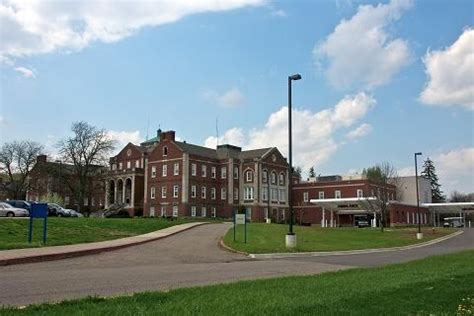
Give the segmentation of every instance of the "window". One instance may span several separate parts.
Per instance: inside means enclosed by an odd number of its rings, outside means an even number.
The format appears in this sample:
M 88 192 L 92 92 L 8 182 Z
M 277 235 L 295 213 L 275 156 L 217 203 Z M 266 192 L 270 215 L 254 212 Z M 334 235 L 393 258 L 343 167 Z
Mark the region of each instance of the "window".
M 262 200 L 264 201 L 268 201 L 268 188 L 266 187 L 262 189 Z
M 226 200 L 227 196 L 226 198 L 226 188 L 221 188 L 221 200 Z
M 284 178 L 284 173 L 280 173 L 279 178 L 279 185 L 284 185 L 285 181 Z
M 341 197 L 341 191 L 339 190 L 335 190 L 335 197 L 336 199 L 340 199 Z
M 161 206 L 161 214 L 162 218 L 164 216 L 166 216 L 166 206 Z
M 192 176 L 196 176 L 197 172 L 197 165 L 194 163 L 192 163 L 191 166 L 191 174 Z
M 202 177 L 206 177 L 207 175 L 207 167 L 206 165 L 202 165 Z
M 173 207 L 173 217 L 178 217 L 178 206 L 176 205 L 174 206 Z
M 194 217 L 196 216 L 196 206 L 191 206 L 191 216 Z
M 216 167 L 211 167 L 211 176 L 214 180 L 216 177 Z
M 196 198 L 196 187 L 197 186 L 193 185 L 191 187 L 191 196 L 192 198 Z
M 156 190 L 154 186 L 153 185 L 150 189 L 150 197 L 151 199 L 155 199 Z
M 271 174 L 271 182 L 272 184 L 276 184 L 276 174 L 277 173 L 273 172 Z
M 239 200 L 239 190 L 238 188 L 234 188 L 234 200 Z
M 155 207 L 150 207 L 149 215 L 150 217 L 154 217 L 155 215 Z
M 127 161 L 127 169 L 131 169 L 131 161 Z
M 285 189 L 280 189 L 279 192 L 279 201 L 281 202 L 285 202 L 286 200 L 286 193 Z
M 167 156 L 168 152 L 168 149 L 165 145 L 163 148 L 163 156 Z
M 179 163 L 174 163 L 173 174 L 175 175 L 179 175 Z
M 162 198 L 166 198 L 167 192 L 167 187 L 166 186 L 162 186 Z
M 221 177 L 222 179 L 226 179 L 227 177 L 227 169 L 226 167 L 222 167 L 221 170 Z
M 206 211 L 207 213 L 206 207 L 202 207 L 201 211 L 201 215 L 202 217 L 206 217 Z
M 123 166 L 121 161 L 120 163 L 119 161 L 119 170 L 122 170 L 122 166 Z
M 264 170 L 262 174 L 262 181 L 263 183 L 267 183 L 268 181 L 268 174 L 267 170 Z
M 238 179 L 239 177 L 239 169 L 238 167 L 234 167 L 234 179 Z
M 140 160 L 136 160 L 135 164 L 135 168 L 139 168 L 140 166 Z
M 167 176 L 167 166 L 165 163 L 162 167 L 162 176 L 165 177 Z
M 216 199 L 216 189 L 217 188 L 213 187 L 211 189 L 211 199 L 214 200 Z
M 358 189 L 357 192 L 357 196 L 358 198 L 362 198 L 363 196 L 363 190 L 362 189 Z
M 253 198 L 254 188 L 252 187 L 244 187 L 244 200 L 253 200 Z
M 178 198 L 179 192 L 179 185 L 174 185 L 173 190 L 173 196 L 174 198 Z
M 324 191 L 319 191 L 318 198 L 319 199 L 324 199 Z
M 271 200 L 274 201 L 278 201 L 278 190 L 274 188 L 272 188 L 271 191 Z
M 303 192 L 303 202 L 309 202 L 309 199 L 308 192 Z
M 156 177 L 156 166 L 152 166 L 151 171 L 151 177 L 154 178 Z
M 112 170 L 115 171 L 117 166 L 115 165 L 117 164 L 112 164 Z
M 216 216 L 216 207 L 212 207 L 211 215 L 214 219 Z
M 245 179 L 246 177 L 246 182 L 252 182 L 253 180 L 253 172 L 251 170 L 247 170 L 245 174 L 246 175 Z
M 201 197 L 202 199 L 206 199 L 206 187 L 204 186 L 202 187 L 201 188 Z

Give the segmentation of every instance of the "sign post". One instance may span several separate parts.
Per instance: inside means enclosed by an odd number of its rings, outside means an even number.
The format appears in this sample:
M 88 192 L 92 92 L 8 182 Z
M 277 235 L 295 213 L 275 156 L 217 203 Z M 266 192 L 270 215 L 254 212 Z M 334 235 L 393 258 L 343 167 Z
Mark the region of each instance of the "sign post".
M 47 222 L 48 208 L 46 203 L 36 203 L 31 205 L 30 214 L 29 225 L 28 240 L 30 244 L 32 242 L 33 228 L 33 222 L 34 218 L 43 218 L 43 244 L 46 244 L 47 236 Z
M 247 240 L 247 223 L 246 219 L 247 215 L 247 210 L 245 214 L 240 214 L 234 213 L 234 243 L 236 240 L 236 229 L 237 225 L 239 225 L 243 224 L 244 226 L 244 241 L 246 244 Z

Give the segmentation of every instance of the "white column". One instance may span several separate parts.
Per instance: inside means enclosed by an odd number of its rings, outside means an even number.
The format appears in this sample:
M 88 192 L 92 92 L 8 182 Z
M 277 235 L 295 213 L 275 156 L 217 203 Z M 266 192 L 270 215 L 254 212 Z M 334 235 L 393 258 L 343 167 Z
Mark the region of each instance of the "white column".
M 376 220 L 377 216 L 376 218 L 376 212 L 374 212 L 373 215 L 373 225 L 372 225 L 375 229 L 377 226 L 377 218 Z
M 322 216 L 321 227 L 326 227 L 325 213 L 325 209 L 323 206 L 322 211 Z
M 123 185 L 122 198 L 122 203 L 125 204 L 126 198 L 126 181 L 127 180 L 123 181 Z
M 133 174 L 132 178 L 131 189 L 131 206 L 133 209 L 135 205 L 134 204 L 135 200 L 134 202 L 135 188 L 135 177 Z
M 334 227 L 333 211 L 334 210 L 331 210 L 330 213 L 330 227 Z
M 118 194 L 118 186 L 117 188 L 118 181 L 115 181 L 114 179 L 114 204 L 118 203 L 117 202 Z
M 109 198 L 110 186 L 110 182 L 108 179 L 105 184 L 105 198 L 104 207 L 107 208 L 108 208 L 109 200 L 108 196 Z

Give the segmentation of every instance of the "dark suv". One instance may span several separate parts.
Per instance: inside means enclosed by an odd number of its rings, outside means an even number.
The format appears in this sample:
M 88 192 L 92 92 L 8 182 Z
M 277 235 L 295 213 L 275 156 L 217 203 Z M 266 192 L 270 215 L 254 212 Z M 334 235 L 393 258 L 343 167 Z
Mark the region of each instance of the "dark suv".
M 31 205 L 27 201 L 21 200 L 10 200 L 5 202 L 16 208 L 20 208 L 25 209 L 29 211 L 31 210 Z
M 54 203 L 48 203 L 48 216 L 68 217 L 70 216 L 70 213 L 68 212 L 63 208 L 59 205 Z

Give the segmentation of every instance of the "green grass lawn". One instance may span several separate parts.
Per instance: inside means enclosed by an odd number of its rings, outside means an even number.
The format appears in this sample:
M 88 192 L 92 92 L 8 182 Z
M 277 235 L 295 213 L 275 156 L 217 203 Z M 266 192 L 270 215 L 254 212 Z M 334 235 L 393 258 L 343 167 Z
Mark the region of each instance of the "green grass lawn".
M 47 246 L 73 244 L 101 241 L 133 236 L 146 233 L 176 225 L 190 222 L 190 220 L 180 219 L 172 221 L 156 218 L 113 218 L 109 219 L 99 218 L 56 218 L 50 217 L 48 223 Z M 43 227 L 43 221 L 35 218 L 33 232 L 33 241 L 30 245 L 28 242 L 28 219 L 2 219 L 0 222 L 0 250 L 36 247 L 41 247 Z
M 288 225 L 256 223 L 247 224 L 247 244 L 244 243 L 244 225 L 239 225 L 236 230 L 236 243 L 233 239 L 233 228 L 228 231 L 224 238 L 225 244 L 235 249 L 249 253 L 299 252 L 320 251 L 335 251 L 365 249 L 404 246 L 426 241 L 446 235 L 455 231 L 452 229 L 438 228 L 434 231 L 430 228 L 423 228 L 424 235 L 424 239 L 420 241 L 416 239 L 417 228 L 386 228 L 383 233 L 377 228 L 326 228 L 314 227 L 294 226 L 294 230 L 297 235 L 297 248 L 290 250 L 285 247 L 285 236 L 288 231 Z
M 173 290 L 168 292 L 151 292 L 107 299 L 101 298 L 88 298 L 80 300 L 68 301 L 57 304 L 31 306 L 21 310 L 7 309 L 0 309 L 1 315 L 342 315 L 456 315 L 459 304 L 469 297 L 474 299 L 474 250 L 460 253 L 433 257 L 413 262 L 369 269 L 353 269 L 312 276 L 292 277 L 253 281 L 246 281 L 229 284 Z M 474 310 L 474 300 L 469 308 Z

